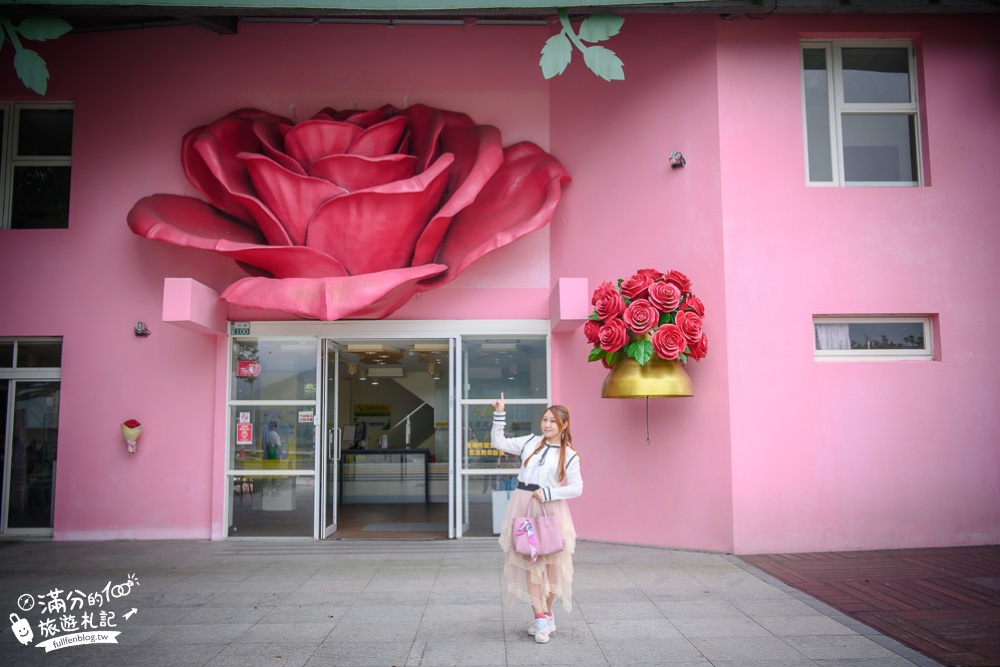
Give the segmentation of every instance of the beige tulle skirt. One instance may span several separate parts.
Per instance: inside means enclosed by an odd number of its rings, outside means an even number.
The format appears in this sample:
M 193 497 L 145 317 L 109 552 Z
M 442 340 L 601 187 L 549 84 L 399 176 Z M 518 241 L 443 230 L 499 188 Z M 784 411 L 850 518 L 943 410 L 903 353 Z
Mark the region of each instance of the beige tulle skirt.
M 554 500 L 544 504 L 546 513 L 558 517 L 564 537 L 564 549 L 560 553 L 538 557 L 533 566 L 529 557 L 514 552 L 511 539 L 513 519 L 519 516 L 537 516 L 540 512 L 539 502 L 533 500 L 533 492 L 517 489 L 510 496 L 504 521 L 499 538 L 499 543 L 506 555 L 504 567 L 505 599 L 509 605 L 517 601 L 528 602 L 532 607 L 545 608 L 548 596 L 553 593 L 562 600 L 563 608 L 568 612 L 572 610 L 573 555 L 576 541 L 576 531 L 568 504 L 563 500 Z M 529 580 L 533 585 L 534 592 L 542 597 L 536 597 L 529 588 Z M 531 514 L 526 514 L 531 504 Z

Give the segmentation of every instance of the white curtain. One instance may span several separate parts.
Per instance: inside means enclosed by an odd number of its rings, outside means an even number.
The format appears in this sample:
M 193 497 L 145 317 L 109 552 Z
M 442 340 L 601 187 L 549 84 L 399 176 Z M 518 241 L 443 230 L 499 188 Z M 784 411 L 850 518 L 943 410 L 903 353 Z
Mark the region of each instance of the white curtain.
M 816 350 L 847 350 L 851 349 L 848 324 L 823 324 L 815 323 L 816 339 Z

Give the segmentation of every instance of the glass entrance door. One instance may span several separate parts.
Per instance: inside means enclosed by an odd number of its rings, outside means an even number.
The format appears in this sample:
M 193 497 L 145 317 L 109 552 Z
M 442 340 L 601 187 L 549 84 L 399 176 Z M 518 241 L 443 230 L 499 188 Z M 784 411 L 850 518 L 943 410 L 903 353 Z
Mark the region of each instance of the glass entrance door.
M 327 340 L 324 348 L 322 365 L 323 371 L 322 385 L 324 390 L 321 421 L 320 465 L 319 475 L 321 482 L 319 486 L 321 514 L 320 521 L 320 534 L 324 540 L 337 531 L 337 521 L 339 474 L 343 433 L 340 427 L 339 390 L 340 379 L 339 368 L 339 346 L 332 341 Z

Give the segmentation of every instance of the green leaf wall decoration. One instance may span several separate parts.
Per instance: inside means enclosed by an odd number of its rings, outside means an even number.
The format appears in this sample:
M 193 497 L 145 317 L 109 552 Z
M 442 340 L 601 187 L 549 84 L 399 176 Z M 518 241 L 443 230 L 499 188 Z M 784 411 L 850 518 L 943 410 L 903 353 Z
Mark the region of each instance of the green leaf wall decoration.
M 608 13 L 596 14 L 589 17 L 581 23 L 579 34 L 575 32 L 569 20 L 567 9 L 557 9 L 562 29 L 559 33 L 549 38 L 543 47 L 540 64 L 544 76 L 547 80 L 563 73 L 571 61 L 574 45 L 583 55 L 585 64 L 596 74 L 607 81 L 624 80 L 623 62 L 613 51 L 602 46 L 590 46 L 583 42 L 602 42 L 619 33 L 624 21 L 621 17 Z
M 44 60 L 37 52 L 22 47 L 21 38 L 32 41 L 44 41 L 58 38 L 71 30 L 71 26 L 60 18 L 46 16 L 26 17 L 18 26 L 14 26 L 8 18 L 0 18 L 0 46 L 6 38 L 10 40 L 15 50 L 14 63 L 15 70 L 19 78 L 26 87 L 40 95 L 45 95 L 49 76 L 47 66 Z

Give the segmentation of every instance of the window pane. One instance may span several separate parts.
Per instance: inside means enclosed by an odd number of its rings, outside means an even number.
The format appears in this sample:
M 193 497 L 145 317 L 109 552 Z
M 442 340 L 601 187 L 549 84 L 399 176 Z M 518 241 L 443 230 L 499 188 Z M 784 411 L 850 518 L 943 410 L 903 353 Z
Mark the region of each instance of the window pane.
M 463 534 L 470 537 L 488 537 L 498 535 L 503 521 L 511 492 L 516 486 L 516 478 L 513 474 L 478 477 L 468 476 L 463 478 L 464 496 L 467 500 L 466 509 L 466 518 L 468 527 Z
M 61 341 L 41 341 L 19 340 L 17 346 L 17 368 L 61 368 Z
M 8 528 L 52 528 L 54 481 L 58 428 L 60 386 L 59 382 L 16 382 L 15 387 L 14 422 L 12 440 Z
M 9 368 L 13 367 L 13 353 L 14 345 L 13 341 L 0 341 L 0 368 Z
M 271 477 L 237 476 L 228 478 L 233 488 L 230 498 L 231 506 L 231 523 L 228 533 L 229 537 L 312 537 L 314 533 L 315 480 L 314 476 L 293 476 Z
M 252 338 L 233 340 L 232 371 L 235 377 L 232 384 L 234 400 L 316 400 L 316 374 L 317 342 L 315 338 L 297 339 L 263 339 Z
M 472 469 L 495 468 L 518 468 L 520 464 L 519 456 L 508 454 L 492 448 L 490 435 L 492 426 L 493 410 L 491 406 L 465 406 L 465 422 L 467 429 L 464 445 L 463 467 Z M 507 422 L 505 433 L 510 438 L 540 432 L 540 423 L 542 415 L 547 407 L 543 405 L 513 405 L 508 402 L 506 406 Z
M 910 86 L 908 49 L 900 47 L 894 48 L 843 48 L 842 55 L 844 101 L 848 103 L 908 103 L 912 101 Z
M 11 205 L 11 229 L 52 229 L 68 227 L 68 218 L 71 168 L 67 166 L 23 166 L 14 168 L 12 200 Z
M 7 452 L 6 446 L 7 440 L 6 434 L 7 416 L 8 397 L 11 381 L 0 380 L 0 430 L 0 462 L 0 504 L 6 496 L 5 477 L 4 472 L 6 464 Z
M 803 49 L 805 107 L 807 138 L 808 166 L 809 182 L 829 182 L 833 180 L 831 148 L 831 121 L 829 93 L 829 82 L 825 49 Z
M 917 157 L 915 116 L 908 114 L 844 114 L 842 121 L 844 149 L 844 164 L 845 182 L 913 182 L 917 181 L 916 166 Z
M 19 123 L 18 128 L 17 151 L 18 156 L 71 156 L 72 147 L 73 109 L 21 109 L 18 115 Z
M 851 349 L 859 350 L 864 349 L 880 350 L 893 349 L 902 349 L 919 350 L 926 349 L 923 324 L 919 322 L 904 322 L 900 323 L 849 323 Z
M 545 337 L 535 337 L 508 340 L 465 338 L 463 348 L 466 379 L 466 398 L 474 399 L 497 398 L 504 391 L 506 399 L 517 398 L 544 398 L 547 394 L 547 371 Z
M 315 427 L 312 420 L 314 405 L 299 406 L 231 406 L 231 426 L 233 446 L 230 450 L 230 467 L 235 470 L 297 470 L 315 469 Z

